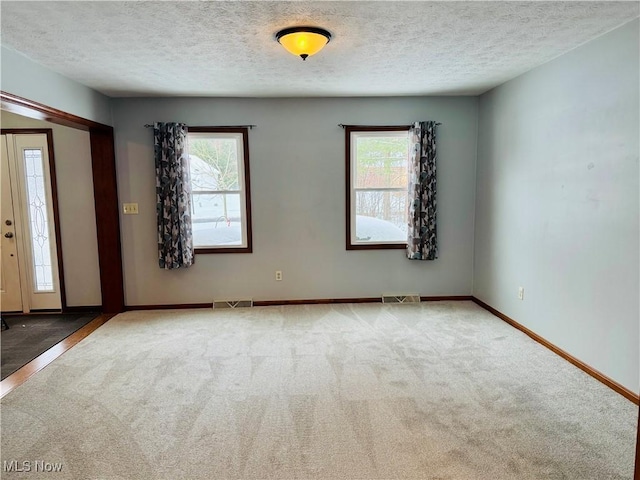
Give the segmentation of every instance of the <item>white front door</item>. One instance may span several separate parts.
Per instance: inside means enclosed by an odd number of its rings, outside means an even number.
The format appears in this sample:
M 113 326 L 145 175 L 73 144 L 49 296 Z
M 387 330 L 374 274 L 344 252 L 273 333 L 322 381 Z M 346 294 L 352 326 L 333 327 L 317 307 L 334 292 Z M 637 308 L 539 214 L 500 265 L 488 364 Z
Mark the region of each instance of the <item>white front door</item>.
M 2 135 L 3 153 L 3 170 L 6 159 L 9 183 L 9 190 L 13 205 L 12 238 L 5 238 L 8 233 L 5 215 L 5 175 L 2 180 L 2 195 L 3 267 L 5 267 L 5 240 L 14 240 L 14 253 L 7 247 L 7 254 L 11 260 L 11 252 L 17 259 L 17 274 L 9 266 L 3 274 L 3 290 L 6 281 L 8 291 L 10 285 L 20 284 L 22 311 L 52 309 L 56 310 L 61 308 L 61 298 L 53 207 L 51 179 L 47 134 L 12 134 Z M 5 305 L 5 298 L 3 293 L 1 309 L 9 312 L 9 304 Z
M 1 234 L 0 241 L 0 307 L 3 312 L 9 312 L 22 311 L 22 305 L 21 286 L 15 230 L 15 222 L 9 168 L 9 161 L 6 138 L 3 134 L 1 138 L 0 163 L 0 219 L 1 223 L 0 230 Z

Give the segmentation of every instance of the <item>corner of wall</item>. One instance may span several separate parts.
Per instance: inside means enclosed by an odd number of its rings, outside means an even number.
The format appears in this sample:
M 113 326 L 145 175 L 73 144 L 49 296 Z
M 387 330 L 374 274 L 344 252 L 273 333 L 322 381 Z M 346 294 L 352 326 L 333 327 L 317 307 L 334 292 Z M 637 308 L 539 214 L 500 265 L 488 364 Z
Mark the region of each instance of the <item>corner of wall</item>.
M 77 116 L 103 124 L 113 125 L 113 119 L 110 97 L 77 82 L 33 61 L 18 51 L 2 46 L 1 51 L 1 90 Z
M 475 154 L 473 166 L 474 170 L 473 174 L 474 180 L 474 200 L 473 223 L 472 231 L 473 235 L 471 241 L 472 254 L 471 273 L 471 293 L 473 297 L 476 294 L 475 287 L 476 282 L 475 279 L 476 242 L 475 240 L 476 236 L 476 228 L 478 197 L 478 176 L 479 144 L 480 118 L 481 98 L 484 94 L 476 95 L 476 118 L 475 141 Z

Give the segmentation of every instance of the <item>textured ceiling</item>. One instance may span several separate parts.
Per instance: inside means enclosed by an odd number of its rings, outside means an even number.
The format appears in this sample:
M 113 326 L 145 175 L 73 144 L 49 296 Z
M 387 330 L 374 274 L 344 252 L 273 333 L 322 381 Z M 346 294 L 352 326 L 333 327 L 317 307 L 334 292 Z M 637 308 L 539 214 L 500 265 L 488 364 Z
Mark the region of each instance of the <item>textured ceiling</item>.
M 184 2 L 23 2 L 1 1 L 2 44 L 20 52 L 40 64 L 110 96 L 333 96 L 478 94 L 550 60 L 640 15 L 638 2 L 540 2 L 393 2 L 344 1 L 284 2 L 278 1 Z M 323 51 L 304 62 L 285 51 L 273 38 L 276 30 L 302 24 L 325 27 L 334 37 Z

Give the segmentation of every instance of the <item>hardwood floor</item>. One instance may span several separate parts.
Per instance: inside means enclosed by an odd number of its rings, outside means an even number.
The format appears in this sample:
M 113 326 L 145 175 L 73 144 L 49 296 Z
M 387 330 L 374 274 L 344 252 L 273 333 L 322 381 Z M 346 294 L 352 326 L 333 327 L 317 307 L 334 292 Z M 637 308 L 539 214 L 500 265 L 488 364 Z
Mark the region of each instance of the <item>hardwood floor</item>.
M 49 349 L 21 368 L 0 382 L 0 398 L 2 398 L 10 392 L 22 384 L 33 375 L 44 368 L 65 352 L 77 344 L 110 319 L 116 314 L 102 314 L 74 333 Z

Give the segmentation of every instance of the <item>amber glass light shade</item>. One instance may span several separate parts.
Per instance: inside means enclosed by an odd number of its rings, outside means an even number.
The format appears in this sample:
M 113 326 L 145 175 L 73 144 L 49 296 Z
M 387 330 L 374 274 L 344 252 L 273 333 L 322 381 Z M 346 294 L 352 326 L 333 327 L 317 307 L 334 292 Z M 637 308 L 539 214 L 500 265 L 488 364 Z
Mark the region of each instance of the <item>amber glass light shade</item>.
M 317 53 L 331 40 L 331 34 L 326 30 L 314 27 L 294 27 L 279 31 L 276 35 L 276 39 L 286 50 L 295 55 L 301 57 L 304 61 L 308 57 Z

